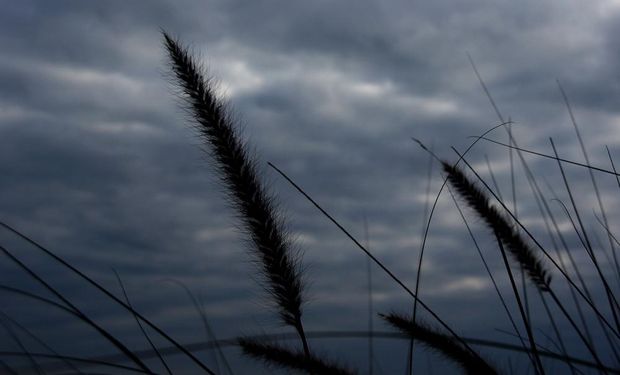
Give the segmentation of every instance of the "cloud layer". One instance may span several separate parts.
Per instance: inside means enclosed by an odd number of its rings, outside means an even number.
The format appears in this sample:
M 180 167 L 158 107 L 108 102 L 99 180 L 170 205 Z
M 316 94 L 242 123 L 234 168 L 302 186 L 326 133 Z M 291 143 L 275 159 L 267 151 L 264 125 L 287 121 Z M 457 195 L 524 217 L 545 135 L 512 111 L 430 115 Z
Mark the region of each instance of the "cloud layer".
M 0 17 L 0 217 L 65 257 L 111 289 L 120 292 L 112 268 L 119 272 L 136 306 L 185 342 L 204 340 L 200 319 L 183 290 L 169 280 L 181 281 L 203 300 L 207 316 L 219 337 L 281 330 L 263 292 L 256 284 L 255 269 L 248 256 L 246 238 L 226 201 L 217 176 L 178 99 L 162 47 L 160 27 L 192 45 L 233 110 L 273 192 L 277 194 L 305 256 L 311 286 L 305 321 L 309 330 L 366 329 L 366 259 L 343 235 L 266 165 L 269 160 L 284 170 L 359 238 L 364 238 L 363 221 L 367 216 L 370 248 L 411 287 L 414 283 L 426 202 L 433 199 L 442 181 L 437 164 L 433 165 L 430 199 L 426 192 L 429 157 L 410 138 L 419 138 L 444 159 L 455 160 L 451 145 L 463 151 L 472 139 L 500 122 L 467 58 L 471 54 L 504 119 L 514 120 L 514 134 L 521 147 L 551 154 L 548 137 L 553 137 L 563 158 L 584 161 L 556 80 L 568 95 L 592 163 L 609 169 L 606 145 L 614 158 L 620 153 L 619 55 L 620 5 L 615 1 L 580 2 L 576 1 L 469 2 L 351 1 L 286 2 L 282 1 L 79 2 L 20 1 L 4 4 Z M 464 335 L 515 341 L 493 330 L 511 328 L 449 194 L 442 194 L 429 232 L 420 295 Z M 130 318 L 23 242 L 3 231 L 1 244 L 28 260 L 89 312 L 106 322 L 138 349 L 147 347 Z M 58 335 L 58 326 L 83 340 L 82 352 L 111 353 L 114 349 L 72 320 L 54 311 L 42 319 L 44 307 L 17 297 L 6 296 L 8 314 L 20 316 L 51 343 L 68 350 L 71 345 Z M 572 228 L 544 181 L 568 204 L 556 163 L 527 155 L 528 162 L 550 202 L 577 260 L 587 259 Z M 504 198 L 512 205 L 509 154 L 505 148 L 481 141 L 467 159 L 488 179 L 487 155 Z M 607 238 L 591 211 L 600 211 L 585 169 L 566 167 L 587 225 L 608 249 Z M 551 246 L 524 173 L 515 154 L 517 210 L 524 223 Z M 411 302 L 378 268 L 373 267 L 376 311 L 409 310 Z M 502 289 L 509 291 L 492 237 L 472 212 L 464 210 Z M 365 367 L 363 342 L 356 340 L 345 348 L 334 342 L 313 342 L 359 367 Z M 618 222 L 616 181 L 609 175 L 597 174 L 611 227 Z M 406 348 L 404 343 L 381 342 L 378 351 L 402 351 L 403 356 L 379 358 L 386 373 L 402 370 Z M 2 283 L 41 291 L 7 260 L 2 262 Z M 534 294 L 533 319 L 550 335 L 550 325 Z M 587 356 L 575 337 L 567 337 L 571 348 L 582 358 Z M 489 137 L 506 142 L 506 132 L 497 128 Z M 226 351 L 236 361 L 242 361 L 236 351 Z M 254 363 L 238 362 L 239 372 Z M 587 279 L 595 273 L 584 265 Z

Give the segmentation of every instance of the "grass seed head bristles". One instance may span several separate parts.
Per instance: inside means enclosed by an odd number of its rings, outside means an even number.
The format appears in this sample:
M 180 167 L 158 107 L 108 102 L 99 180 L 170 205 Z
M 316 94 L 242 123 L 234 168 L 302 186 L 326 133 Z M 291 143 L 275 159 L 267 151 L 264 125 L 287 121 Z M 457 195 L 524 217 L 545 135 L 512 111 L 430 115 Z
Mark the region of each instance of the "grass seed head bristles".
M 419 341 L 424 345 L 439 352 L 460 366 L 467 374 L 475 375 L 490 374 L 499 374 L 496 370 L 478 356 L 473 355 L 470 351 L 450 336 L 440 333 L 424 324 L 414 322 L 410 317 L 406 317 L 395 313 L 386 314 L 379 314 L 384 320 L 402 332 L 406 335 Z
M 487 196 L 457 167 L 442 161 L 443 169 L 450 183 L 459 194 L 468 204 L 478 214 L 497 235 L 513 257 L 518 263 L 527 273 L 530 279 L 540 290 L 544 292 L 549 290 L 551 280 L 551 276 L 544 266 L 542 262 L 535 254 L 533 250 L 519 234 L 500 211 L 491 204 Z
M 204 75 L 186 49 L 164 32 L 164 43 L 171 60 L 172 69 L 178 80 L 194 119 L 198 125 L 197 129 L 211 147 L 211 152 L 221 173 L 221 177 L 228 189 L 230 201 L 238 211 L 253 241 L 255 253 L 259 259 L 266 281 L 266 287 L 276 301 L 282 321 L 300 330 L 302 310 L 302 295 L 303 287 L 298 252 L 292 249 L 283 226 L 276 213 L 274 199 L 268 195 L 259 181 L 255 163 L 249 156 L 245 146 L 239 139 L 235 126 L 223 103 L 217 98 L 210 82 Z
M 288 369 L 292 369 L 302 371 L 310 374 L 333 375 L 352 375 L 357 373 L 357 372 L 341 366 L 314 355 L 307 355 L 301 351 L 288 349 L 275 344 L 264 343 L 254 339 L 246 338 L 240 338 L 238 342 L 244 353 L 249 356 L 263 361 L 270 366 L 277 366 Z

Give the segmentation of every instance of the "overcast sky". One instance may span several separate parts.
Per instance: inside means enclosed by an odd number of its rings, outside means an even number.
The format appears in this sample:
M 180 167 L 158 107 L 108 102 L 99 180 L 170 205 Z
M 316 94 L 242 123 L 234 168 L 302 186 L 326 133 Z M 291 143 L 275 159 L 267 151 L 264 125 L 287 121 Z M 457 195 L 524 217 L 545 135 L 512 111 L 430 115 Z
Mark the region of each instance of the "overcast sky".
M 551 154 L 549 137 L 553 137 L 560 156 L 583 163 L 584 159 L 556 80 L 568 95 L 592 164 L 611 169 L 605 145 L 617 161 L 620 154 L 620 5 L 619 1 L 403 1 L 399 0 L 315 1 L 32 1 L 0 1 L 0 219 L 54 250 L 118 295 L 121 291 L 113 270 L 118 272 L 135 307 L 184 343 L 206 339 L 200 317 L 179 281 L 200 300 L 218 339 L 245 334 L 285 332 L 258 281 L 246 235 L 225 197 L 212 163 L 181 104 L 162 45 L 161 28 L 190 46 L 218 85 L 218 92 L 228 103 L 257 159 L 265 181 L 281 204 L 283 215 L 303 255 L 309 294 L 303 319 L 307 330 L 367 330 L 367 259 L 343 234 L 266 164 L 270 161 L 285 171 L 360 240 L 364 239 L 364 216 L 368 222 L 368 243 L 373 252 L 410 287 L 414 286 L 426 201 L 435 197 L 443 179 L 437 163 L 432 164 L 431 195 L 426 195 L 430 157 L 410 139 L 419 138 L 445 160 L 456 160 L 451 145 L 463 151 L 475 136 L 500 123 L 468 59 L 470 54 L 505 120 L 512 119 L 514 136 L 521 147 Z M 510 324 L 449 193 L 442 193 L 430 229 L 422 270 L 420 297 L 461 334 L 515 343 Z M 131 317 L 22 240 L 2 230 L 0 243 L 25 261 L 91 315 L 137 350 L 148 347 Z M 77 320 L 38 302 L 2 293 L 4 311 L 67 355 L 115 354 L 115 349 Z M 525 154 L 576 259 L 597 298 L 602 296 L 585 252 L 550 188 L 568 205 L 568 198 L 555 161 Z M 586 169 L 566 165 L 566 170 L 587 230 L 600 239 L 602 268 L 610 272 L 608 240 L 593 212 L 601 213 Z M 467 159 L 491 184 L 486 155 L 505 202 L 513 209 L 509 154 L 504 147 L 481 141 Z M 517 214 L 545 247 L 553 248 L 518 158 L 515 153 Z M 375 312 L 410 311 L 412 300 L 377 267 L 372 266 Z M 510 298 L 509 285 L 496 244 L 483 222 L 459 201 L 502 291 Z M 366 372 L 366 340 L 311 340 L 316 350 Z M 377 368 L 385 374 L 403 372 L 407 342 L 377 340 Z M 595 173 L 611 229 L 620 224 L 618 186 L 612 175 Z M 45 294 L 44 290 L 7 259 L 0 262 L 0 283 Z M 533 319 L 542 344 L 552 332 L 535 289 L 529 287 Z M 427 351 L 416 351 L 420 370 L 454 370 Z M 573 356 L 589 357 L 564 319 L 558 318 Z M 234 348 L 225 351 L 237 374 L 262 365 L 242 358 Z M 570 301 L 564 279 L 552 270 L 558 293 Z M 508 357 L 483 349 L 502 369 L 509 369 Z M 499 127 L 488 136 L 506 143 L 507 133 Z M 18 350 L 15 341 L 5 334 L 3 350 Z M 511 357 L 516 371 L 525 371 L 524 357 Z M 391 331 L 377 317 L 376 330 Z M 23 339 L 36 351 L 45 351 L 30 339 Z M 210 354 L 200 353 L 211 366 L 216 366 Z M 547 363 L 559 373 L 567 368 Z M 604 342 L 599 349 L 609 360 Z

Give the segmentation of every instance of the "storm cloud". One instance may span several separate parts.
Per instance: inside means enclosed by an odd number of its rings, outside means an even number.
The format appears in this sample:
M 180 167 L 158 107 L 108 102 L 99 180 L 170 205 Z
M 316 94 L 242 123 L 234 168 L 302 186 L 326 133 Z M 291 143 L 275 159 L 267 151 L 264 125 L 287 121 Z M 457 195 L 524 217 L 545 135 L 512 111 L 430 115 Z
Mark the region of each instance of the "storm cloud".
M 429 157 L 411 138 L 418 138 L 446 160 L 457 160 L 451 146 L 463 151 L 476 136 L 500 123 L 469 61 L 471 55 L 503 118 L 510 121 L 519 146 L 551 155 L 549 137 L 553 137 L 561 157 L 584 162 L 558 83 L 567 94 L 593 165 L 611 169 L 605 145 L 615 159 L 620 153 L 620 4 L 616 1 L 454 1 L 418 2 L 391 0 L 285 2 L 281 1 L 35 1 L 3 2 L 0 29 L 0 218 L 56 252 L 120 296 L 113 269 L 119 272 L 135 307 L 185 343 L 206 340 L 198 313 L 177 281 L 185 284 L 204 304 L 204 310 L 219 339 L 264 332 L 284 332 L 257 281 L 257 273 L 248 251 L 247 236 L 229 205 L 208 152 L 196 135 L 174 85 L 162 43 L 162 29 L 186 42 L 201 60 L 241 126 L 270 190 L 278 199 L 290 229 L 304 255 L 310 299 L 304 309 L 307 331 L 367 329 L 366 258 L 345 236 L 267 165 L 268 160 L 282 169 L 361 240 L 366 216 L 370 249 L 409 286 L 414 286 L 427 201 L 435 198 L 443 179 L 437 162 L 433 164 L 430 195 L 426 195 Z M 430 229 L 423 266 L 420 297 L 462 334 L 516 343 L 515 338 L 495 331 L 511 328 L 449 193 L 442 193 Z M 2 230 L 0 243 L 28 262 L 68 296 L 138 350 L 148 348 L 132 318 L 16 236 Z M 3 311 L 28 326 L 61 351 L 78 355 L 113 354 L 115 349 L 73 319 L 21 297 L 3 294 Z M 580 242 L 560 206 L 552 201 L 552 189 L 569 204 L 556 162 L 524 154 L 588 280 L 596 280 Z M 513 208 L 508 150 L 481 140 L 466 158 L 490 182 L 487 155 L 504 200 Z M 586 169 L 565 166 L 586 225 L 608 251 L 607 235 L 595 218 L 600 212 Z M 523 170 L 515 153 L 517 214 L 545 246 L 552 247 Z M 412 301 L 379 268 L 372 266 L 375 312 L 409 311 Z M 472 211 L 464 211 L 502 290 L 510 290 L 493 237 Z M 310 344 L 359 368 L 366 368 L 364 339 L 341 341 L 315 340 Z M 406 350 L 405 342 L 377 341 L 377 363 L 386 374 L 404 370 Z M 612 231 L 619 221 L 617 181 L 609 174 L 596 174 Z M 1 263 L 2 284 L 44 292 L 6 258 Z M 532 287 L 533 321 L 548 335 L 552 330 Z M 257 366 L 232 347 L 225 352 L 239 373 Z M 432 357 L 416 364 L 420 369 L 455 370 Z M 588 357 L 575 336 L 566 339 L 576 356 Z M 488 136 L 506 143 L 507 133 L 500 127 Z M 3 349 L 14 350 L 16 343 L 4 339 Z M 390 330 L 376 318 L 377 330 Z M 612 269 L 603 256 L 605 272 Z

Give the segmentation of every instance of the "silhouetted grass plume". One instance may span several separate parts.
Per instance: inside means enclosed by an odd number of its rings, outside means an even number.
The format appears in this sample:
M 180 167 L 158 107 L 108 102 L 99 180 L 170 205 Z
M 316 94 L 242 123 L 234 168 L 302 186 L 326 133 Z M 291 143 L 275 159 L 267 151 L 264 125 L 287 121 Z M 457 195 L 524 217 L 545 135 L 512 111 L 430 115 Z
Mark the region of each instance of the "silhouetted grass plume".
M 447 175 L 448 180 L 454 188 L 467 202 L 488 225 L 504 244 L 518 264 L 526 271 L 532 282 L 542 291 L 548 291 L 551 280 L 551 276 L 548 270 L 547 271 L 540 259 L 517 231 L 514 225 L 491 204 L 486 194 L 481 190 L 471 181 L 467 177 L 459 168 L 446 162 L 442 162 L 442 166 Z
M 292 369 L 299 370 L 309 374 L 340 375 L 354 375 L 358 373 L 314 355 L 307 356 L 304 352 L 294 350 L 290 350 L 279 345 L 260 342 L 258 340 L 246 338 L 240 338 L 239 343 L 245 354 L 260 360 L 264 361 L 267 365 Z
M 379 314 L 384 320 L 408 336 L 421 342 L 428 347 L 442 354 L 452 361 L 456 363 L 469 375 L 497 375 L 498 373 L 495 369 L 479 356 L 475 356 L 452 337 L 438 332 L 427 325 L 419 322 L 414 322 L 410 317 L 406 317 L 395 313 Z
M 618 314 L 615 283 L 606 282 L 619 277 L 615 249 L 620 247 L 603 209 L 604 203 L 592 173 L 603 172 L 618 179 L 611 153 L 607 150 L 613 170 L 591 166 L 588 156 L 586 164 L 559 158 L 553 143 L 554 156 L 519 147 L 509 131 L 509 143 L 495 141 L 484 137 L 493 130 L 506 124 L 474 64 L 474 70 L 502 123 L 477 138 L 454 165 L 442 160 L 419 141 L 415 140 L 442 164 L 445 179 L 429 212 L 432 158 L 428 174 L 422 250 L 424 250 L 432 216 L 444 186 L 446 185 L 514 331 L 501 330 L 515 339 L 514 343 L 462 336 L 427 303 L 419 299 L 423 251 L 418 259 L 415 291 L 366 245 L 365 247 L 295 181 L 272 163 L 267 163 L 319 210 L 331 222 L 367 256 L 368 331 L 306 331 L 302 322 L 303 306 L 306 301 L 305 275 L 301 267 L 301 253 L 295 246 L 274 197 L 261 181 L 257 160 L 241 137 L 238 124 L 224 102 L 216 93 L 213 81 L 185 46 L 165 32 L 161 33 L 176 84 L 180 88 L 184 105 L 193 119 L 194 126 L 217 170 L 230 205 L 235 209 L 251 244 L 250 251 L 281 322 L 295 329 L 277 334 L 216 339 L 200 303 L 183 283 L 180 283 L 199 312 L 206 332 L 206 341 L 181 344 L 137 310 L 117 273 L 122 295 L 119 297 L 44 246 L 0 220 L 0 228 L 15 235 L 77 277 L 79 282 L 102 293 L 102 296 L 129 315 L 141 333 L 141 343 L 148 349 L 136 349 L 20 258 L 20 254 L 1 243 L 0 250 L 13 267 L 24 274 L 40 288 L 37 292 L 0 282 L 0 292 L 40 304 L 44 310 L 55 310 L 88 327 L 92 333 L 106 340 L 117 352 L 100 356 L 93 353 L 92 357 L 67 355 L 47 343 L 7 313 L 0 311 L 0 324 L 18 351 L 0 350 L 0 373 L 87 373 L 89 366 L 102 371 L 173 374 L 179 362 L 168 357 L 181 353 L 205 374 L 234 373 L 236 364 L 221 348 L 236 346 L 244 356 L 261 361 L 269 368 L 317 375 L 353 375 L 359 372 L 319 354 L 318 350 L 309 350 L 308 339 L 368 339 L 367 370 L 369 374 L 379 373 L 374 365 L 379 359 L 379 339 L 402 339 L 402 350 L 408 349 L 407 371 L 418 373 L 413 361 L 414 339 L 465 374 L 497 375 L 509 367 L 490 354 L 500 350 L 517 353 L 529 372 L 543 375 L 558 369 L 553 367 L 557 362 L 563 366 L 559 371 L 570 371 L 573 375 L 587 373 L 620 374 Z M 499 187 L 487 158 L 488 169 L 495 186 L 497 195 L 463 157 L 481 138 L 517 151 L 556 250 L 557 263 L 504 202 Z M 601 280 L 610 311 L 600 307 L 594 285 L 580 272 L 586 265 L 575 260 L 521 152 L 556 161 L 571 200 L 572 212 L 560 202 L 596 272 L 591 272 Z M 595 211 L 594 215 L 609 237 L 611 256 L 602 251 L 615 265 L 610 271 L 600 257 L 596 258 L 561 163 L 589 170 L 602 220 Z M 375 265 L 416 304 L 412 315 L 378 314 L 393 331 L 378 331 L 372 320 L 376 300 L 370 266 Z M 505 267 L 501 275 L 486 260 L 457 198 L 466 202 L 475 217 L 482 220 L 496 238 L 492 242 L 493 254 L 501 255 Z M 510 312 L 515 306 L 503 290 L 502 275 L 508 278 L 524 324 L 521 328 Z M 209 367 L 198 358 L 201 350 L 216 349 L 215 363 L 220 357 L 223 361 L 222 371 L 217 367 Z M 506 252 L 536 292 L 529 295 L 524 280 L 520 291 L 511 270 Z M 563 287 L 569 288 L 579 319 L 557 290 Z M 510 174 L 514 208 L 517 212 L 514 168 L 511 156 Z M 543 318 L 534 316 L 532 307 L 540 301 L 547 312 Z M 573 271 L 563 261 L 556 238 L 561 242 L 570 260 Z M 576 344 L 586 348 L 591 357 L 581 358 L 576 354 Z M 282 343 L 293 338 L 302 344 L 290 348 Z M 31 349 L 27 343 L 35 342 L 48 352 Z M 551 272 L 545 264 L 554 265 L 555 279 L 551 288 Z M 471 169 L 467 173 L 458 165 L 461 161 Z M 580 134 L 577 132 L 584 156 L 587 155 Z M 609 313 L 615 317 L 616 328 L 609 322 Z M 567 335 L 577 335 L 567 346 Z M 21 358 L 21 366 L 8 359 Z M 573 273 L 579 278 L 579 285 L 572 281 Z M 479 179 L 476 181 L 467 175 L 472 172 Z M 459 317 L 460 310 L 448 318 Z M 571 108 L 571 119 L 577 127 Z
M 233 119 L 226 111 L 225 105 L 216 97 L 212 83 L 204 74 L 185 48 L 163 31 L 165 46 L 169 54 L 173 70 L 184 93 L 194 119 L 199 125 L 196 130 L 212 148 L 212 155 L 217 162 L 222 178 L 228 189 L 228 196 L 242 219 L 255 245 L 253 250 L 260 260 L 263 275 L 267 280 L 267 288 L 277 303 L 279 314 L 282 321 L 296 329 L 300 335 L 306 354 L 310 354 L 302 323 L 303 283 L 297 250 L 293 249 L 280 218 L 277 214 L 274 199 L 269 196 L 260 182 L 255 162 L 248 153 L 247 148 L 240 140 Z

